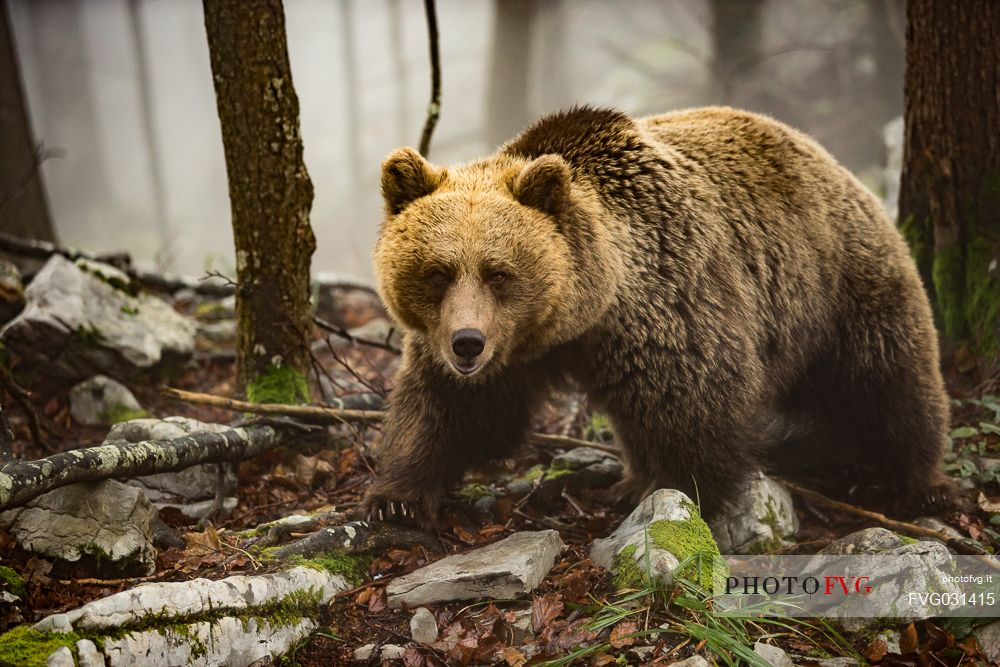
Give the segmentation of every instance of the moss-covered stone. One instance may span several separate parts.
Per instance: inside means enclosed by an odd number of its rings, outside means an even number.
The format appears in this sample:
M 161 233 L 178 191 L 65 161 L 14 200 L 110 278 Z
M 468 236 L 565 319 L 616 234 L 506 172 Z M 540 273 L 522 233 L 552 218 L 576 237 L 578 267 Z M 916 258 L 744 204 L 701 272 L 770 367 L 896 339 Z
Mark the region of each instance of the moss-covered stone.
M 718 575 L 722 560 L 719 550 L 709 527 L 694 508 L 689 519 L 680 521 L 661 520 L 651 523 L 648 529 L 650 543 L 671 553 L 681 562 L 696 555 L 704 557 L 704 562 L 697 562 L 674 574 L 696 582 L 704 588 L 711 590 L 714 577 Z
M 76 651 L 75 643 L 81 639 L 80 635 L 74 632 L 66 633 L 50 633 L 33 630 L 30 626 L 24 625 L 15 628 L 0 636 L 0 661 L 20 667 L 46 667 L 48 655 L 65 646 L 73 652 L 75 661 Z
M 0 590 L 4 590 L 23 599 L 26 594 L 24 582 L 22 578 L 16 571 L 9 567 L 0 565 Z
M 478 483 L 470 483 L 463 486 L 456 490 L 456 495 L 467 503 L 472 504 L 484 497 L 496 495 L 486 486 Z
M 134 409 L 121 405 L 116 405 L 106 411 L 101 413 L 100 417 L 106 424 L 117 424 L 117 423 L 146 418 L 150 416 L 146 410 L 142 409 Z
M 358 585 L 369 572 L 372 557 L 367 554 L 352 554 L 341 551 L 333 551 L 308 558 L 301 556 L 293 556 L 286 560 L 291 565 L 306 567 L 342 576 L 352 585 Z
M 620 590 L 625 589 L 638 589 L 644 587 L 646 575 L 638 564 L 636 557 L 637 548 L 633 545 L 628 545 L 615 555 L 613 569 L 615 586 Z
M 291 404 L 307 403 L 310 399 L 310 392 L 307 380 L 303 374 L 288 366 L 272 366 L 247 385 L 246 393 L 249 401 L 257 403 L 268 403 Z

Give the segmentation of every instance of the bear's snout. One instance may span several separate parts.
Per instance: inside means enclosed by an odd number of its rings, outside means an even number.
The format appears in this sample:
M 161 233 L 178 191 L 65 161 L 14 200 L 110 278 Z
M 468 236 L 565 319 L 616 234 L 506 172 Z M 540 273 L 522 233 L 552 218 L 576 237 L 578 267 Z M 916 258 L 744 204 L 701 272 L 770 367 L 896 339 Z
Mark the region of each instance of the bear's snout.
M 483 351 L 485 347 L 485 336 L 481 330 L 472 328 L 464 328 L 455 332 L 452 337 L 452 348 L 454 352 L 460 359 L 460 370 L 472 370 L 475 364 L 475 360 Z

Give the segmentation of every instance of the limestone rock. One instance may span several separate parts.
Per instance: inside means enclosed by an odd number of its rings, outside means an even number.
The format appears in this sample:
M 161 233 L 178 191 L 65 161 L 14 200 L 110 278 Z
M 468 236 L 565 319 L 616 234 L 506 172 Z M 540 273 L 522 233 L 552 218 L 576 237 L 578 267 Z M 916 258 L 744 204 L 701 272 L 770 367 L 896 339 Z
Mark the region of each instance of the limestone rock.
M 553 457 L 550 466 L 541 478 L 539 491 L 544 495 L 556 495 L 563 489 L 602 488 L 610 486 L 622 478 L 624 467 L 620 460 L 613 454 L 589 447 L 579 447 Z
M 405 653 L 405 647 L 393 644 L 383 644 L 380 649 L 379 656 L 380 661 L 385 661 L 402 660 Z M 353 659 L 358 662 L 370 660 L 375 652 L 376 645 L 370 643 L 362 646 L 356 649 L 353 654 Z
M 162 374 L 175 370 L 193 354 L 195 325 L 160 298 L 138 291 L 125 273 L 108 265 L 83 261 L 73 262 L 54 254 L 46 263 L 25 290 L 26 305 L 23 311 L 0 331 L 0 338 L 27 359 L 70 379 L 83 379 L 95 374 L 104 374 L 123 379 L 142 373 Z
M 33 500 L 25 506 L 0 513 L 0 524 L 6 525 L 21 547 L 28 551 L 71 562 L 89 558 L 100 571 L 115 574 L 138 571 L 150 575 L 155 569 L 155 550 L 152 544 L 156 511 L 140 490 L 112 479 L 98 482 L 73 484 L 55 489 Z
M 793 662 L 781 648 L 758 641 L 754 645 L 754 653 L 766 661 L 773 667 L 795 667 Z
M 519 532 L 493 544 L 462 554 L 452 555 L 394 580 L 387 587 L 388 602 L 391 607 L 412 606 L 451 600 L 491 598 L 509 598 L 529 592 L 537 586 L 552 567 L 555 559 L 565 546 L 556 530 L 533 532 Z
M 976 629 L 975 634 L 981 650 L 988 660 L 995 664 L 1000 662 L 1000 620 L 998 620 Z
M 346 580 L 341 576 L 306 567 L 296 567 L 286 571 L 261 575 L 236 575 L 220 580 L 197 579 L 183 582 L 160 582 L 144 584 L 88 603 L 72 611 L 48 616 L 34 625 L 34 629 L 45 632 L 70 632 L 76 630 L 100 632 L 113 630 L 126 625 L 135 626 L 148 625 L 152 619 L 180 619 L 232 612 L 245 612 L 279 602 L 298 592 L 311 592 L 315 594 L 317 604 L 326 604 L 335 594 L 348 588 Z
M 759 472 L 754 475 L 745 492 L 725 513 L 722 518 L 712 523 L 711 527 L 721 552 L 728 554 L 747 554 L 767 552 L 791 544 L 799 525 L 790 494 L 783 486 Z
M 129 389 L 122 384 L 104 375 L 96 375 L 74 386 L 69 392 L 70 410 L 74 420 L 85 425 L 97 425 L 108 424 L 140 416 L 144 413 L 142 407 Z
M 903 545 L 904 541 L 900 536 L 886 529 L 878 527 L 874 527 L 857 531 L 832 542 L 822 549 L 819 553 L 823 555 L 844 555 L 877 554 Z
M 425 607 L 419 607 L 410 619 L 410 624 L 411 638 L 416 642 L 424 644 L 431 644 L 437 641 L 439 633 L 437 622 L 432 612 Z

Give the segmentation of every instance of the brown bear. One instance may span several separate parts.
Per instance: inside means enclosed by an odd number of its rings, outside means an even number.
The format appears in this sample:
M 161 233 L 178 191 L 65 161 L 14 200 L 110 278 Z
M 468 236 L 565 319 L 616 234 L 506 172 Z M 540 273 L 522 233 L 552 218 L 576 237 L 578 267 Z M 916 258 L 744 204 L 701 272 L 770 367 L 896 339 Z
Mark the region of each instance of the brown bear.
M 383 164 L 381 183 L 386 213 L 374 254 L 380 294 L 391 313 L 407 331 L 402 365 L 391 395 L 381 443 L 379 471 L 362 507 L 369 515 L 434 521 L 444 493 L 469 467 L 511 455 L 526 436 L 533 413 L 553 387 L 570 381 L 609 416 L 630 471 L 620 488 L 637 498 L 659 487 L 678 488 L 699 499 L 704 515 L 713 516 L 738 494 L 751 472 L 763 466 L 815 462 L 834 471 L 859 458 L 879 495 L 912 504 L 946 486 L 940 468 L 950 408 L 938 366 L 938 343 L 927 298 L 905 243 L 876 198 L 812 139 L 768 117 L 726 108 L 702 108 L 635 120 L 618 111 L 584 107 L 546 117 L 486 159 L 455 167 L 434 167 L 409 148 L 397 149 Z

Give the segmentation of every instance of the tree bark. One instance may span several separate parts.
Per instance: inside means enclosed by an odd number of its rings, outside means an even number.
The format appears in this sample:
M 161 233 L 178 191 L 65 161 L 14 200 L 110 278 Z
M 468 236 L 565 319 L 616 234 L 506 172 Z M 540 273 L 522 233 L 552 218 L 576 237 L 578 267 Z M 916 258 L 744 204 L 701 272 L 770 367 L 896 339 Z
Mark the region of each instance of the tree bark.
M 55 236 L 41 179 L 41 154 L 33 139 L 26 101 L 21 81 L 20 70 L 6 4 L 0 0 L 0 148 L 0 210 L 0 231 L 25 238 L 55 241 Z
M 904 163 L 900 194 L 900 220 L 935 308 L 935 313 L 946 342 L 956 345 L 967 343 L 974 352 L 995 360 L 1000 349 L 1000 130 L 1000 3 L 991 0 L 966 0 L 956 3 L 940 0 L 910 0 L 907 4 L 907 42 L 905 92 L 905 136 Z
M 238 326 L 237 389 L 256 402 L 307 402 L 310 396 L 305 374 L 308 367 L 309 295 L 309 266 L 316 242 L 308 220 L 314 191 L 303 160 L 303 148 L 299 125 L 299 103 L 293 87 L 287 50 L 282 0 L 204 0 L 204 13 L 228 175 L 236 256 L 238 285 L 236 303 Z

